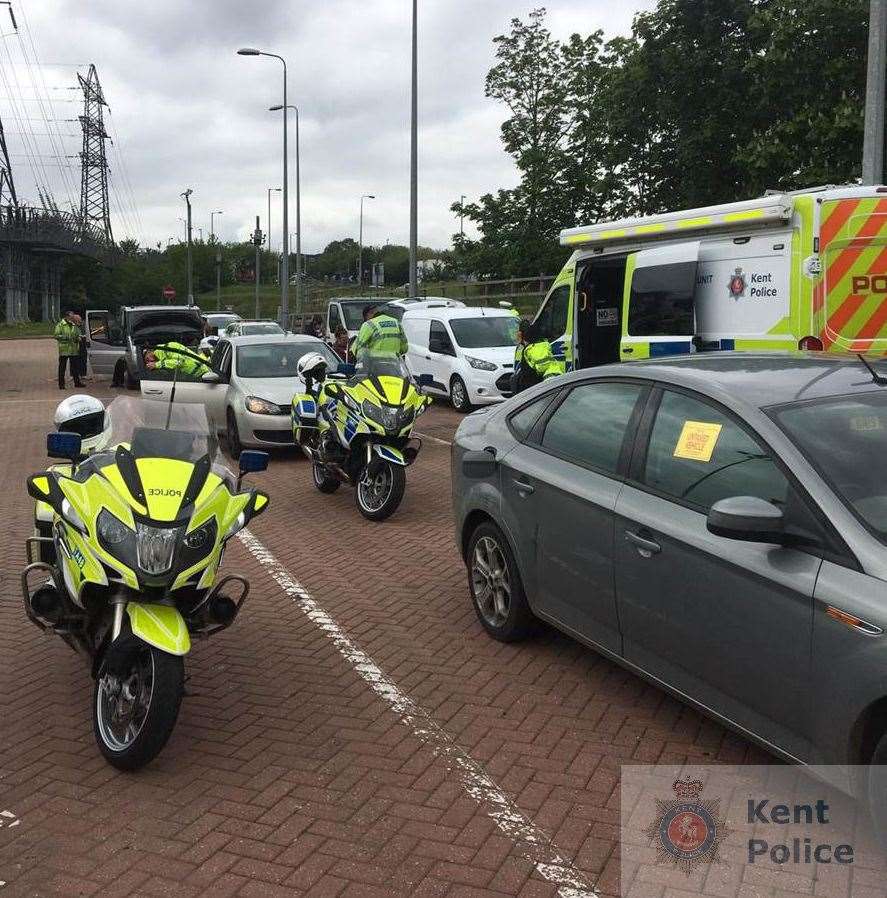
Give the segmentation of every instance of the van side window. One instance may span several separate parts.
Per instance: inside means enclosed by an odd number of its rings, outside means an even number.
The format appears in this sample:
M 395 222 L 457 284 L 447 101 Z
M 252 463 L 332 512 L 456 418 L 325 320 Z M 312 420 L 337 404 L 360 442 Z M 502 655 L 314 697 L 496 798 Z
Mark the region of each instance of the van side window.
M 571 288 L 569 284 L 565 284 L 558 287 L 550 294 L 539 312 L 535 320 L 539 333 L 550 341 L 562 338 L 566 331 L 569 307 L 570 292 Z
M 432 320 L 430 325 L 429 344 L 429 350 L 433 353 L 451 355 L 455 356 L 455 351 L 448 333 L 443 323 L 438 321 Z
M 628 323 L 628 335 L 635 336 L 677 335 L 694 335 L 694 310 L 692 285 L 695 277 L 696 262 L 659 265 L 637 269 L 632 276 Z

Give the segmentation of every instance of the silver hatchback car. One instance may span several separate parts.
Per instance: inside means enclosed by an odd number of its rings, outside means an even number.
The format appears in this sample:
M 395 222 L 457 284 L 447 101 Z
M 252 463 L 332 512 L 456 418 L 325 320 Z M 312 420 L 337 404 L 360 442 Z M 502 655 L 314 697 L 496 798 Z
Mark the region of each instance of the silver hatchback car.
M 495 638 L 508 641 L 526 636 L 539 617 L 792 761 L 833 765 L 836 786 L 858 794 L 849 766 L 887 763 L 887 420 L 887 381 L 857 357 L 827 354 L 707 354 L 596 368 L 555 378 L 497 407 L 470 415 L 459 427 L 451 454 L 457 538 L 468 569 L 471 595 L 482 626 Z

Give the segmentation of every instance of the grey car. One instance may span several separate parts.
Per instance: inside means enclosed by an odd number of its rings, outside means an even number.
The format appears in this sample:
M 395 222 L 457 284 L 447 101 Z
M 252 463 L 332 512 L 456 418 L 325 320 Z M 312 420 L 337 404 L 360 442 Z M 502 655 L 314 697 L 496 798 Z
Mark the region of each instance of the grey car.
M 468 416 L 459 427 L 451 454 L 457 539 L 468 569 L 470 590 L 480 622 L 493 637 L 507 642 L 526 636 L 540 618 L 666 689 L 790 761 L 831 765 L 837 787 L 859 793 L 849 766 L 887 763 L 887 424 L 887 385 L 859 359 L 828 354 L 714 353 L 583 370 L 543 383 L 503 404 Z

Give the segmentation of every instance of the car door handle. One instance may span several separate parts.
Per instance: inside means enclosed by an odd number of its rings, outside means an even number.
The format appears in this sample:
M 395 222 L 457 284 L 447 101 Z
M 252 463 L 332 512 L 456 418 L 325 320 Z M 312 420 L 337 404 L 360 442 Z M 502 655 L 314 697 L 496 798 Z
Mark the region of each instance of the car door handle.
M 431 360 L 431 355 L 426 355 L 425 358 L 427 360 Z
M 149 395 L 162 395 L 164 390 L 160 389 L 153 389 L 145 388 L 143 392 Z
M 661 545 L 655 541 L 647 538 L 638 533 L 625 530 L 625 539 L 636 547 L 639 553 L 642 557 L 649 558 L 653 555 L 661 552 Z
M 516 489 L 521 495 L 526 496 L 532 494 L 536 488 L 531 484 L 523 481 L 515 480 L 514 485 Z

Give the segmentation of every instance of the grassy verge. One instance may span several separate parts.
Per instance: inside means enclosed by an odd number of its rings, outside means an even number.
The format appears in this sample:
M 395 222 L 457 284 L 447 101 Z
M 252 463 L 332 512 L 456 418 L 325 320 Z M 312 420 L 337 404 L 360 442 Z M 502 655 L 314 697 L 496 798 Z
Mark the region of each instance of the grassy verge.
M 48 336 L 52 335 L 55 326 L 55 322 L 29 322 L 15 325 L 0 325 L 0 339 L 14 339 L 26 337 Z

